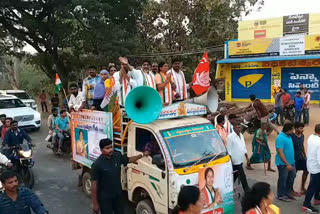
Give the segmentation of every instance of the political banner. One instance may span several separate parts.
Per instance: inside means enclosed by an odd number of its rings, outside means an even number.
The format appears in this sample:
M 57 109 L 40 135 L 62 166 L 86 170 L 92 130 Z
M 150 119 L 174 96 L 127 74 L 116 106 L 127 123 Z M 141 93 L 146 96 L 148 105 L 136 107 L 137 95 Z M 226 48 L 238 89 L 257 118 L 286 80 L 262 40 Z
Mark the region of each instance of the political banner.
M 99 140 L 106 138 L 113 139 L 113 128 L 112 113 L 108 112 L 96 111 L 84 111 L 80 112 L 71 112 L 71 134 L 72 150 L 72 154 L 73 160 L 85 166 L 90 167 L 95 159 L 101 154 L 99 146 Z
M 234 214 L 234 203 L 233 180 L 233 173 L 230 160 L 228 163 L 220 164 L 212 166 L 201 168 L 199 170 L 198 177 L 199 183 L 199 187 L 204 203 L 203 208 L 201 214 Z

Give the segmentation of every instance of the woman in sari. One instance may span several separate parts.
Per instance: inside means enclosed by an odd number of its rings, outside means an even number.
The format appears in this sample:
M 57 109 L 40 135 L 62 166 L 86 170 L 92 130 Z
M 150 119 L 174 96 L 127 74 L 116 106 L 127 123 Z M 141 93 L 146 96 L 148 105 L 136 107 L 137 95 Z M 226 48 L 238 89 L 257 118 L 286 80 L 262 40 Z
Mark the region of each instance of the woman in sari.
M 252 143 L 252 149 L 253 153 L 250 159 L 250 163 L 247 164 L 247 168 L 248 168 L 252 169 L 250 164 L 263 163 L 268 163 L 268 167 L 267 170 L 273 172 L 275 172 L 275 170 L 271 168 L 271 153 L 268 144 L 267 136 L 266 131 L 268 127 L 268 123 L 262 123 L 260 128 L 255 132 Z
M 271 187 L 268 183 L 262 182 L 258 182 L 252 186 L 251 190 L 245 193 L 244 197 L 243 197 L 241 202 L 242 208 L 242 213 L 245 214 L 280 214 L 280 209 L 276 206 L 273 204 L 273 200 L 274 196 Z
M 164 62 L 160 62 L 159 65 L 160 72 L 155 75 L 156 84 L 157 90 L 162 98 L 163 106 L 166 106 L 171 104 L 173 100 L 173 92 L 176 87 L 171 75 L 172 74 L 167 74 L 167 72 L 169 69 L 169 68 L 168 64 Z

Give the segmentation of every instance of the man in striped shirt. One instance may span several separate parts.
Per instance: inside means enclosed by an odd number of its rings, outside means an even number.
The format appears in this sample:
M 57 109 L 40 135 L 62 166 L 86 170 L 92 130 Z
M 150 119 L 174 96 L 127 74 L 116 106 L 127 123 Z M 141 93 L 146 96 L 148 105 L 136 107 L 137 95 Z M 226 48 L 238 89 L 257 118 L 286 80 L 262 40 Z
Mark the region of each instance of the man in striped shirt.
M 31 214 L 31 208 L 34 214 L 48 214 L 48 212 L 43 205 L 40 200 L 30 189 L 22 187 L 18 187 L 18 181 L 16 173 L 12 171 L 4 171 L 1 176 L 1 182 L 5 190 L 6 191 L 0 194 L 0 213 L 7 214 Z

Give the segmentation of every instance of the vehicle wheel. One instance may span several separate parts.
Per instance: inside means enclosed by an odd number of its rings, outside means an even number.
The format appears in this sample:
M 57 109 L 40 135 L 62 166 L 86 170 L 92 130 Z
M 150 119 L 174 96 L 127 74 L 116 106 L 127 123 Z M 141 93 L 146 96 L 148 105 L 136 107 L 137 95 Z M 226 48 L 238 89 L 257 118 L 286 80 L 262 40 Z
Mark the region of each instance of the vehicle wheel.
M 149 199 L 146 199 L 139 201 L 136 208 L 136 214 L 155 214 L 154 207 L 151 200 Z
M 32 189 L 34 186 L 34 176 L 33 172 L 31 168 L 24 168 L 26 169 L 21 169 L 20 176 L 20 180 L 22 185 L 25 187 Z
M 82 177 L 83 190 L 85 194 L 89 197 L 91 197 L 92 186 L 91 177 L 90 173 L 89 172 L 85 172 Z

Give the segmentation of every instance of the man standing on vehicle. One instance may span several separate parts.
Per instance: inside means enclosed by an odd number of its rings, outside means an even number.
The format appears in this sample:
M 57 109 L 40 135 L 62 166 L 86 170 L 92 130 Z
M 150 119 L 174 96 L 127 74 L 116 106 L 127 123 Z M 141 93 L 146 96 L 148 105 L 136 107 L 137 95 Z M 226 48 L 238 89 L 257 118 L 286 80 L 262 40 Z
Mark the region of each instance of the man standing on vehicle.
M 48 112 L 47 107 L 47 96 L 44 89 L 43 91 L 42 89 L 42 93 L 40 93 L 39 98 L 41 104 L 42 112 Z
M 238 171 L 234 176 L 234 182 L 239 177 L 240 180 L 243 188 L 245 192 L 249 191 L 249 187 L 247 181 L 243 168 L 244 157 L 246 157 L 247 162 L 249 162 L 249 157 L 248 159 L 247 151 L 243 135 L 241 133 L 241 125 L 239 124 L 235 124 L 233 128 L 234 132 L 230 134 L 229 135 L 227 139 L 227 150 L 231 157 L 233 167 L 233 171 Z
M 56 126 L 56 132 L 57 136 L 59 139 L 58 152 L 56 153 L 61 154 L 61 150 L 64 140 L 64 132 L 66 132 L 69 128 L 69 124 L 70 124 L 69 120 L 67 116 L 67 111 L 65 110 L 61 110 L 60 115 L 61 116 L 57 118 L 55 122 Z
M 121 164 L 126 165 L 129 163 L 133 163 L 145 156 L 150 155 L 149 152 L 145 152 L 137 156 L 131 157 L 128 158 L 126 155 L 121 155 L 121 153 L 113 151 L 112 141 L 109 139 L 101 139 L 99 143 L 100 149 L 102 154 L 97 158 L 92 167 L 92 208 L 95 213 L 108 214 L 114 213 L 115 214 L 123 214 L 123 204 L 121 198 L 121 194 L 122 190 L 121 185 Z
M 79 111 L 80 108 L 82 104 L 83 100 L 82 94 L 79 90 L 78 85 L 74 83 L 73 83 L 69 85 L 71 93 L 70 98 L 68 104 L 70 112 L 75 111 Z
M 152 72 L 155 76 L 159 71 L 159 68 L 158 63 L 154 62 L 153 64 L 152 62 L 152 67 L 151 70 L 152 68 Z
M 100 80 L 100 76 L 98 75 L 97 74 L 97 68 L 94 66 L 90 66 L 87 70 L 89 74 L 90 75 L 83 80 L 82 92 L 83 100 L 84 100 L 80 108 L 80 110 L 84 108 L 88 108 L 89 109 L 93 106 L 94 90 L 95 87 L 97 82 Z
M 176 86 L 175 93 L 175 102 L 177 102 L 182 101 L 187 99 L 187 86 L 184 74 L 182 70 L 181 69 L 182 62 L 180 59 L 176 58 L 172 60 L 172 67 L 167 73 L 167 74 L 171 74 Z
M 33 193 L 29 188 L 19 187 L 18 182 L 17 176 L 15 172 L 8 170 L 10 171 L 4 171 L 1 175 L 0 179 L 3 186 L 5 190 L 4 192 L 0 194 L 0 214 L 31 214 L 31 208 L 34 214 L 48 214 L 48 212 L 43 205 L 38 196 Z

